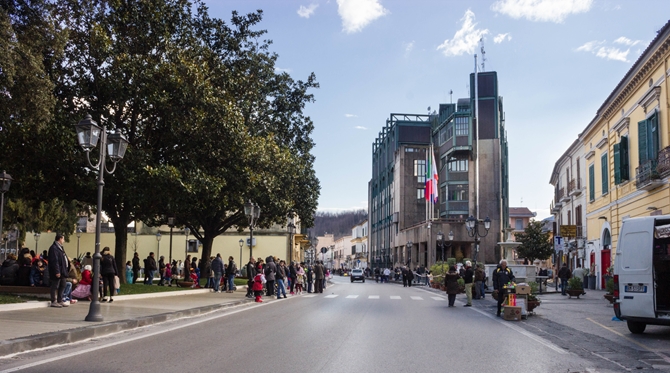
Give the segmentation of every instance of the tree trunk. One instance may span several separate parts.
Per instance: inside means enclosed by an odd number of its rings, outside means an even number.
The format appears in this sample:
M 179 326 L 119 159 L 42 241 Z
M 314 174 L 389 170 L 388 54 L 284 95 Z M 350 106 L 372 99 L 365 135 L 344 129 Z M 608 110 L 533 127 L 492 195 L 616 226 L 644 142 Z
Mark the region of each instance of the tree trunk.
M 218 235 L 213 234 L 209 234 L 206 230 L 201 240 L 203 247 L 199 265 L 201 272 L 201 277 L 203 273 L 204 275 L 205 266 L 212 252 L 213 242 L 214 238 Z
M 119 276 L 121 283 L 126 283 L 126 266 L 127 234 L 127 227 L 129 223 L 126 219 L 117 219 L 111 218 L 115 228 L 114 232 L 115 238 L 115 246 L 114 255 L 119 273 Z

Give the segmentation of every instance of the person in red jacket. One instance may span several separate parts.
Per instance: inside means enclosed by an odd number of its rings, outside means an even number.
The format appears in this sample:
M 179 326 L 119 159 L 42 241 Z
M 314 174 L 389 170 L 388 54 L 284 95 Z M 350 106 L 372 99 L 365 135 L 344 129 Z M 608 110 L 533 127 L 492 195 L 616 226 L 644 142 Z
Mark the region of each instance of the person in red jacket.
M 90 265 L 85 265 L 82 274 L 82 279 L 76 287 L 72 292 L 71 296 L 74 298 L 91 300 L 91 293 L 92 275 L 91 271 L 92 269 Z
M 264 276 L 262 267 L 258 266 L 256 275 L 254 278 L 253 289 L 255 297 L 255 302 L 263 302 L 262 300 L 263 286 L 266 282 L 265 276 Z

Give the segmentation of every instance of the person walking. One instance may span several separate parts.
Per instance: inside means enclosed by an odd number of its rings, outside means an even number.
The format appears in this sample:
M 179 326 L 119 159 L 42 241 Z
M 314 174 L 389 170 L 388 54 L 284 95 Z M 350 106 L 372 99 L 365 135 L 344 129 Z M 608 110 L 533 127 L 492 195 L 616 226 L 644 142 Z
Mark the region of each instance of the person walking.
M 132 266 L 133 280 L 132 282 L 134 285 L 137 281 L 141 267 L 140 266 L 140 261 L 139 254 L 135 251 L 132 261 Z M 86 263 L 86 258 L 84 258 L 84 263 Z
M 310 264 L 309 266 L 307 266 L 306 276 L 307 280 L 307 291 L 308 293 L 312 293 L 313 291 L 313 279 L 314 277 L 313 268 Z
M 484 298 L 483 286 L 483 283 L 485 275 L 484 270 L 479 266 L 475 269 L 474 276 L 474 282 L 475 294 L 474 299 L 477 299 Z
M 150 252 L 148 257 L 146 258 L 145 263 L 145 285 L 153 285 L 153 280 L 155 271 L 158 269 L 157 266 L 156 261 L 154 257 L 154 253 Z
M 315 292 L 318 293 L 323 293 L 323 289 L 324 271 L 322 266 L 320 262 L 317 261 L 317 262 L 314 267 L 315 288 Z
M 305 281 L 305 272 L 301 265 L 302 264 L 297 263 L 295 267 L 296 273 L 296 279 L 295 290 L 296 294 L 302 294 L 304 281 Z
M 463 277 L 464 279 L 467 302 L 464 306 L 467 307 L 471 307 L 472 305 L 473 292 L 474 272 L 472 268 L 472 264 L 470 261 L 466 261 L 465 266 L 464 276 Z
M 164 286 L 165 282 L 165 271 L 166 267 L 165 260 L 164 256 L 160 256 L 158 264 L 158 269 L 160 278 L 159 281 L 158 286 Z
M 277 267 L 272 256 L 268 256 L 266 259 L 266 263 L 264 273 L 266 281 L 266 296 L 273 296 L 274 292 L 275 276 L 277 271 Z
M 297 276 L 296 268 L 296 264 L 295 262 L 291 262 L 290 266 L 288 267 L 289 271 L 290 283 L 290 294 L 293 295 L 295 294 L 295 288 Z
M 69 263 L 63 247 L 64 240 L 64 236 L 60 234 L 56 234 L 55 241 L 50 247 L 48 253 L 48 268 L 51 290 L 50 294 L 51 298 L 51 307 L 59 308 L 69 306 L 69 304 L 64 303 L 63 297 L 67 280 Z
M 257 269 L 255 260 L 252 256 L 251 258 L 250 256 L 248 264 L 246 266 L 246 272 L 248 281 L 247 284 L 247 292 L 246 296 L 247 298 L 251 298 L 253 297 L 253 293 L 254 277 L 255 279 Z
M 259 264 L 256 269 L 255 274 L 253 278 L 253 284 L 252 288 L 254 292 L 255 302 L 262 302 L 262 295 L 263 285 L 267 283 L 267 281 L 264 275 L 264 268 Z
M 191 256 L 189 253 L 185 259 L 183 263 L 183 272 L 182 270 L 183 276 L 183 282 L 190 281 L 191 268 L 190 270 L 191 260 Z
M 277 299 L 281 299 L 283 293 L 283 299 L 287 298 L 286 293 L 285 281 L 287 277 L 287 268 L 285 265 L 285 261 L 281 260 L 277 269 L 276 277 L 277 287 Z
M 374 267 L 374 275 L 376 283 L 379 283 L 380 275 L 380 270 L 377 266 L 375 269 Z
M 407 267 L 407 283 L 408 287 L 411 287 L 412 285 L 412 283 L 415 277 L 413 272 L 411 268 Z
M 118 272 L 115 260 L 113 256 L 111 255 L 109 247 L 105 247 L 102 252 L 101 267 L 100 272 L 102 277 L 103 283 L 103 291 L 102 298 L 101 302 L 107 302 L 107 291 L 108 289 L 110 294 L 109 301 L 110 303 L 113 302 L 114 287 L 114 277 L 118 276 Z M 94 283 L 93 286 L 97 286 Z
M 217 253 L 215 258 L 211 264 L 211 270 L 214 276 L 213 285 L 213 291 L 220 294 L 220 285 L 221 279 L 224 273 L 224 264 L 220 253 Z
M 502 304 L 504 300 L 505 296 L 505 285 L 509 283 L 514 281 L 515 277 L 511 269 L 507 268 L 507 261 L 503 259 L 499 265 L 493 273 L 493 285 L 495 290 L 498 290 L 497 303 L 497 311 L 496 316 L 500 318 Z
M 450 266 L 448 273 L 445 274 L 444 284 L 446 288 L 446 292 L 448 296 L 448 307 L 454 307 L 456 296 L 459 292 L 458 278 L 459 280 L 460 276 L 457 271 L 455 266 Z
M 227 279 L 228 283 L 228 288 L 227 292 L 229 293 L 233 293 L 235 288 L 234 281 L 237 271 L 237 267 L 233 256 L 229 256 L 229 260 L 227 269 L 226 270 Z
M 561 292 L 562 296 L 566 296 L 567 285 L 568 281 L 571 276 L 571 273 L 568 267 L 567 268 L 567 263 L 563 263 L 562 267 L 561 268 L 558 272 L 558 276 L 560 280 Z
M 407 275 L 408 270 L 407 267 L 403 266 L 401 270 L 402 281 L 403 283 L 403 287 L 407 287 L 408 276 Z
M 383 272 L 383 280 L 382 282 L 388 283 L 389 281 L 390 276 L 391 272 L 389 268 L 385 268 Z

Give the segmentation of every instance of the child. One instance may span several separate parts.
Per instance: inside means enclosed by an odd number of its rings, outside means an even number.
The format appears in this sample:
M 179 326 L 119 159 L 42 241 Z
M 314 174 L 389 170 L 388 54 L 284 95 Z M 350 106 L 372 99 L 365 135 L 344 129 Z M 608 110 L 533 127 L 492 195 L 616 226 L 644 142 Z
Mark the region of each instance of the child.
M 190 277 L 193 282 L 193 286 L 192 284 L 191 288 L 200 288 L 198 281 L 199 281 L 198 276 L 198 275 L 195 271 L 191 271 L 190 276 Z
M 255 298 L 255 302 L 263 302 L 261 298 L 263 290 L 263 286 L 266 282 L 265 276 L 264 276 L 263 272 L 262 267 L 259 266 L 257 270 L 257 274 L 254 278 L 254 282 L 252 288 L 254 292 Z
M 85 265 L 82 274 L 82 279 L 77 286 L 72 292 L 71 294 L 73 298 L 86 299 L 90 301 L 91 299 L 91 292 L 92 276 L 91 271 L 92 269 L 90 265 Z
M 164 282 L 165 282 L 169 285 L 167 286 L 171 286 L 172 276 L 172 270 L 170 265 L 168 265 L 165 267 L 164 276 Z

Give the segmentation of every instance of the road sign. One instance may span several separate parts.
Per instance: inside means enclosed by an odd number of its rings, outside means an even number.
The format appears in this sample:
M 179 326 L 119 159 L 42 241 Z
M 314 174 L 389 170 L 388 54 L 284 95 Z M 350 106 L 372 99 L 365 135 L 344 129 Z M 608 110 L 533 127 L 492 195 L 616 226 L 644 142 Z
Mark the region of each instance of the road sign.
M 326 247 L 322 247 L 321 249 L 321 253 L 325 254 L 326 252 L 327 254 L 328 248 Z
M 560 232 L 563 237 L 576 237 L 577 229 L 576 230 L 576 225 L 560 225 Z
M 554 248 L 556 253 L 557 253 L 564 250 L 564 242 L 563 237 L 559 236 L 555 236 L 557 237 L 554 237 Z

